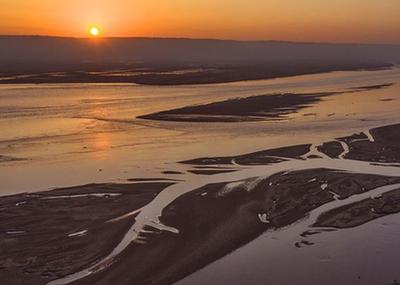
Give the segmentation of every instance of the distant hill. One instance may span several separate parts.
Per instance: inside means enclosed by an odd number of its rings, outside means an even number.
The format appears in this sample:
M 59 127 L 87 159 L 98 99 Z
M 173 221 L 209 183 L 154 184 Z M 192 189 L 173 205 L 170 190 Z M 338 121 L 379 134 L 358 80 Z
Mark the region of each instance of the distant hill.
M 335 59 L 341 61 L 400 61 L 400 45 L 335 44 L 323 43 L 304 43 L 269 41 L 247 41 L 211 40 L 155 38 L 106 38 L 95 41 L 91 39 L 30 36 L 1 36 L 0 41 L 0 62 L 16 61 L 21 62 L 69 62 L 98 61 L 109 62 L 132 61 L 185 63 L 189 62 L 220 63 L 232 62 L 236 63 L 245 62 L 307 60 L 320 60 Z
M 174 69 L 194 67 L 238 67 L 245 66 L 241 74 L 222 76 L 220 80 L 207 73 L 208 79 L 200 80 L 201 83 L 214 82 L 222 82 L 233 80 L 257 78 L 265 78 L 323 71 L 378 67 L 386 66 L 392 63 L 400 62 L 400 45 L 307 43 L 271 41 L 246 41 L 190 39 L 156 38 L 108 38 L 96 39 L 29 36 L 0 36 L 0 73 L 7 74 L 19 74 L 37 72 L 120 69 L 144 67 L 159 68 L 163 66 L 174 66 Z M 152 78 L 136 80 L 141 83 L 157 83 L 168 84 L 169 80 L 178 84 L 186 81 L 175 80 L 177 76 L 170 75 L 161 82 Z M 262 73 L 254 72 L 252 66 L 263 69 Z M 48 82 L 44 78 L 34 82 Z M 83 81 L 97 81 L 94 77 Z M 196 74 L 196 79 L 188 82 L 197 82 L 199 78 Z M 107 79 L 103 76 L 101 80 L 110 81 Z M 75 76 L 75 80 L 70 80 L 75 81 L 80 78 Z M 113 80 L 119 77 L 113 75 Z M 116 81 L 127 80 L 121 78 Z

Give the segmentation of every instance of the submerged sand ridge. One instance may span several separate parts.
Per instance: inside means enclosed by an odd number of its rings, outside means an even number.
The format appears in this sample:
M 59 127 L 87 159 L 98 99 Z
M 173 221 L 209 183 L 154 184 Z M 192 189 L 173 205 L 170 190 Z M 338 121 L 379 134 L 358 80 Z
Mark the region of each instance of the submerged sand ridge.
M 359 87 L 352 88 L 349 90 L 338 92 L 303 93 L 270 94 L 253 96 L 242 98 L 236 98 L 223 101 L 199 105 L 190 106 L 143 115 L 137 117 L 141 119 L 180 122 L 223 122 L 227 123 L 251 121 L 274 121 L 286 119 L 289 114 L 296 113 L 303 109 L 311 106 L 323 100 L 327 97 L 335 95 L 354 93 L 369 90 L 376 90 L 392 86 L 392 82 L 383 84 Z M 316 115 L 313 113 L 303 114 L 305 115 Z
M 313 94 L 284 94 L 262 95 L 243 98 L 232 99 L 224 101 L 195 106 L 189 106 L 181 108 L 137 117 L 143 119 L 173 121 L 200 122 L 232 122 L 249 121 L 272 120 L 277 120 L 281 119 L 286 115 L 297 111 L 319 101 L 324 97 L 336 94 L 338 93 L 317 93 Z
M 400 211 L 397 201 L 400 189 L 400 125 L 392 125 L 371 130 L 323 144 L 294 146 L 237 156 L 214 158 L 202 158 L 184 162 L 200 169 L 224 167 L 234 167 L 233 172 L 208 175 L 191 175 L 192 179 L 184 181 L 134 183 L 118 185 L 103 185 L 69 188 L 34 194 L 24 194 L 0 198 L 0 227 L 4 230 L 2 244 L 13 244 L 12 248 L 0 254 L 1 279 L 7 280 L 9 284 L 17 284 L 26 277 L 34 284 L 109 284 L 114 281 L 120 284 L 170 284 L 207 265 L 255 239 L 267 231 L 273 231 L 287 227 L 295 227 L 299 235 L 307 236 L 314 227 L 316 232 L 325 230 L 357 226 L 377 218 Z M 63 242 L 62 254 L 54 253 L 58 242 Z M 75 221 L 65 221 L 65 215 L 81 218 Z M 92 238 L 106 232 L 104 238 L 96 242 Z M 291 246 L 296 247 L 308 246 L 306 241 Z M 77 254 L 83 249 L 90 250 L 91 254 Z M 28 212 L 30 217 L 29 227 L 25 224 Z M 105 212 L 95 211 L 100 206 Z M 58 226 L 58 221 L 63 221 L 62 227 Z M 50 215 L 55 219 L 43 219 Z M 7 216 L 16 217 L 10 221 Z

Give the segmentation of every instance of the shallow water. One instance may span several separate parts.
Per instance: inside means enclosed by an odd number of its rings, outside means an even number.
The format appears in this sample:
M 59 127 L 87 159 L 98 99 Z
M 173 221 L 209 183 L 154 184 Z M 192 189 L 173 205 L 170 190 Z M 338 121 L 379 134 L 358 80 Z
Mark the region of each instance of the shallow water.
M 300 236 L 283 230 L 265 234 L 253 242 L 181 281 L 176 284 L 269 284 L 328 284 L 332 285 L 345 284 L 391 284 L 395 279 L 399 280 L 398 265 L 398 260 L 400 252 L 398 248 L 398 236 L 400 229 L 400 223 L 397 215 L 393 215 L 382 218 L 375 222 L 368 223 L 356 228 L 330 232 L 325 232 L 308 239 L 316 244 L 300 248 L 295 248 L 294 243 L 302 240 Z M 239 273 L 231 268 L 240 268 Z
M 390 215 L 354 228 L 323 232 L 324 228 L 315 228 L 322 230 L 320 234 L 305 238 L 299 236 L 323 210 L 336 206 L 335 201 L 312 212 L 310 217 L 298 223 L 281 230 L 267 232 L 255 240 L 223 258 L 218 260 L 197 272 L 176 283 L 180 285 L 189 284 L 197 285 L 202 284 L 279 284 L 285 285 L 294 284 L 327 284 L 331 285 L 352 284 L 374 285 L 379 284 L 391 284 L 395 280 L 399 280 L 398 260 L 400 255 L 400 251 L 398 247 L 398 237 L 400 233 L 400 226 L 399 215 Z M 295 247 L 295 243 L 305 240 L 314 244 L 300 248 Z M 359 197 L 355 196 L 351 200 L 353 201 L 368 197 L 373 193 L 365 193 Z M 399 185 L 382 187 L 376 190 L 386 191 L 398 187 Z M 240 268 L 240 270 L 231 270 L 234 268 Z M 350 201 L 343 201 L 344 204 Z
M 163 177 L 161 171 L 181 169 L 184 173 L 175 177 L 184 178 L 194 174 L 186 173 L 187 168 L 174 162 L 204 156 L 231 155 L 286 145 L 318 142 L 354 132 L 398 121 L 398 110 L 400 106 L 400 67 L 391 70 L 346 72 L 336 72 L 277 79 L 194 86 L 145 86 L 122 84 L 52 84 L 30 85 L 0 85 L 0 155 L 7 157 L 0 160 L 0 195 L 24 192 L 32 192 L 62 186 L 68 186 L 94 182 L 122 181 L 136 177 Z M 388 83 L 397 83 L 388 88 L 331 96 L 313 106 L 304 109 L 280 122 L 249 122 L 237 124 L 217 123 L 197 123 L 155 122 L 135 119 L 136 116 L 183 106 L 240 97 L 281 92 L 311 92 L 344 91 L 350 88 Z

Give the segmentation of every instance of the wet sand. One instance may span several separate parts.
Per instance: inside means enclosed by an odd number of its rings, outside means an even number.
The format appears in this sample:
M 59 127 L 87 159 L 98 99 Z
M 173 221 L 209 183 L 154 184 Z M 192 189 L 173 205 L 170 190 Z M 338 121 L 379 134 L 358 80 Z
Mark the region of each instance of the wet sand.
M 0 225 L 2 237 L 1 242 L 7 250 L 0 252 L 0 280 L 7 280 L 8 284 L 20 284 L 26 280 L 34 284 L 64 284 L 68 282 L 75 284 L 171 284 L 221 258 L 252 241 L 267 231 L 273 231 L 290 226 L 306 218 L 315 210 L 322 209 L 313 227 L 322 226 L 332 229 L 354 227 L 384 216 L 398 213 L 400 180 L 400 125 L 391 125 L 340 138 L 320 145 L 309 144 L 286 147 L 231 157 L 201 158 L 183 162 L 198 170 L 210 171 L 208 182 L 200 184 L 179 181 L 175 184 L 151 182 L 128 184 L 99 184 L 80 186 L 30 194 L 22 194 L 0 198 Z M 170 204 L 162 198 L 175 193 L 175 187 L 195 187 L 172 197 Z M 233 164 L 237 170 L 233 173 L 221 173 L 222 169 L 216 168 Z M 372 192 L 393 188 L 375 197 L 358 200 Z M 293 246 L 300 247 L 313 245 L 306 240 Z M 304 230 L 303 237 L 313 234 L 312 227 Z M 157 198 L 166 203 L 165 207 L 157 208 Z M 353 201 L 346 206 L 347 199 Z M 327 164 L 331 167 L 317 167 Z M 350 165 L 360 165 L 356 169 Z M 273 174 L 263 176 L 268 171 Z

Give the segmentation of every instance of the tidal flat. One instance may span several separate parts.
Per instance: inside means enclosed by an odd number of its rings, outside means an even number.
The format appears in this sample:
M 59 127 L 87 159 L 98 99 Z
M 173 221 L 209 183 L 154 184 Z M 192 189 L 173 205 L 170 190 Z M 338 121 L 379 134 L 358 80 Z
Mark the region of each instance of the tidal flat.
M 0 279 L 10 284 L 190 284 L 257 284 L 268 282 L 272 284 L 324 284 L 328 277 L 332 284 L 389 284 L 399 279 L 396 261 L 400 255 L 396 246 L 400 225 L 398 221 L 398 200 L 400 185 L 400 129 L 398 113 L 400 101 L 399 68 L 385 70 L 345 71 L 266 80 L 204 85 L 150 86 L 119 84 L 6 84 L 0 86 L 0 181 Z M 190 110 L 192 116 L 212 116 L 235 116 L 236 120 L 158 120 L 144 115 Z M 296 99 L 294 105 L 286 105 L 288 97 Z M 310 274 L 311 268 L 325 274 Z M 234 113 L 240 104 L 242 113 Z M 274 113 L 279 120 L 269 120 Z
M 333 151 L 325 144 L 326 152 L 320 151 L 316 145 L 301 145 L 242 155 L 240 160 L 236 158 L 206 158 L 207 163 L 214 166 L 232 164 L 237 168 L 231 172 L 219 171 L 206 173 L 190 171 L 196 175 L 206 174 L 213 177 L 203 182 L 145 182 L 114 184 L 96 184 L 6 196 L 0 199 L 2 239 L 1 244 L 4 249 L 0 255 L 1 279 L 10 284 L 20 284 L 21 280 L 29 280 L 30 284 L 108 284 L 113 281 L 122 284 L 169 284 L 179 280 L 236 250 L 261 236 L 306 220 L 301 236 L 302 240 L 294 244 L 295 248 L 314 245 L 306 237 L 321 232 L 359 226 L 370 221 L 400 212 L 398 205 L 400 186 L 400 158 L 391 154 L 400 152 L 400 125 L 391 125 L 346 137 L 338 138 L 343 143 L 342 154 L 332 158 L 327 155 Z M 204 158 L 183 163 L 204 166 Z M 141 260 L 129 274 L 123 274 L 135 261 Z M 281 160 L 268 160 L 269 155 Z M 183 187 L 184 193 L 175 191 Z

